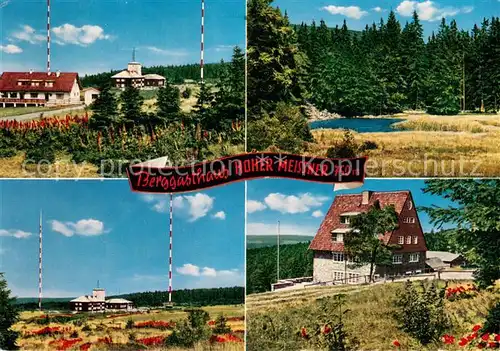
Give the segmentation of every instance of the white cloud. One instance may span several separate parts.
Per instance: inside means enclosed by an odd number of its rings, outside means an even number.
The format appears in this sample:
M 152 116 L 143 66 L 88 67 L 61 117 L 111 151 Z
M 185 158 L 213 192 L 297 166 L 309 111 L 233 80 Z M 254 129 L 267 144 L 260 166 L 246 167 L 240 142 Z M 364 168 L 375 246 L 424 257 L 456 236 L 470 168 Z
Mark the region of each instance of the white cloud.
M 0 229 L 0 237 L 12 237 L 20 239 L 24 239 L 29 237 L 33 234 L 31 233 L 16 229 L 4 230 L 6 229 Z
M 300 225 L 294 224 L 289 224 L 281 222 L 280 225 L 280 235 L 303 235 L 314 236 L 319 228 L 315 226 Z M 247 225 L 247 235 L 277 235 L 277 223 L 271 223 L 249 222 Z
M 220 277 L 237 276 L 242 273 L 237 269 L 227 270 L 221 270 L 219 271 L 214 268 L 210 267 L 200 267 L 191 263 L 187 263 L 182 266 L 177 268 L 176 267 L 176 272 L 182 275 L 185 275 L 199 277 Z
M 4 1 L 0 1 L 0 8 L 6 7 L 10 2 L 10 0 L 6 0 Z
M 292 195 L 287 196 L 279 193 L 270 193 L 264 200 L 267 205 L 270 209 L 278 211 L 282 213 L 288 213 L 292 214 L 308 212 L 312 207 L 317 207 L 321 206 L 324 202 L 328 200 L 328 197 L 322 196 L 316 196 L 309 193 L 302 194 L 298 196 Z
M 313 217 L 318 218 L 323 217 L 324 215 L 322 211 L 321 210 L 317 210 L 313 212 L 312 215 Z
M 322 10 L 324 10 L 328 12 L 333 15 L 343 15 L 349 18 L 358 19 L 359 19 L 368 14 L 368 12 L 363 10 L 358 6 L 347 6 L 349 7 L 341 6 L 329 5 L 322 8 Z
M 234 46 L 230 45 L 218 45 L 215 47 L 215 51 L 218 52 L 230 51 L 233 50 Z
M 96 236 L 101 235 L 107 232 L 104 228 L 104 223 L 98 220 L 92 219 L 83 219 L 76 222 L 63 222 L 55 220 L 50 221 L 52 230 L 65 236 L 70 237 L 74 235 L 89 236 Z
M 41 34 L 38 34 L 36 30 L 30 26 L 28 25 L 22 25 L 20 30 L 12 33 L 10 38 L 8 38 L 12 41 L 24 41 L 28 42 L 32 44 L 36 44 L 42 42 L 46 40 L 46 36 Z
M 178 197 L 174 203 L 174 208 L 182 209 L 188 213 L 189 217 L 189 221 L 193 222 L 200 218 L 205 217 L 208 213 L 213 207 L 215 198 L 209 196 L 198 192 L 195 196 L 184 196 Z
M 1 51 L 8 54 L 18 54 L 23 52 L 23 50 L 19 47 L 15 45 L 11 44 L 9 44 L 5 46 L 0 45 L 0 51 Z
M 205 217 L 213 207 L 215 198 L 198 192 L 195 196 L 176 196 L 173 200 L 173 208 L 181 214 L 189 217 L 189 221 L 193 222 L 200 218 Z M 141 198 L 146 202 L 152 204 L 152 209 L 157 212 L 163 213 L 167 213 L 170 207 L 169 198 L 164 195 L 145 195 Z M 220 213 L 216 213 L 214 217 L 222 219 Z
M 469 13 L 473 11 L 474 7 L 470 6 L 466 6 L 461 8 L 451 7 L 439 7 L 439 5 L 432 1 L 428 0 L 420 2 L 413 0 L 404 0 L 396 7 L 396 12 L 402 16 L 408 17 L 412 16 L 415 10 L 418 14 L 420 19 L 424 21 L 437 21 L 443 18 L 456 15 L 460 13 Z
M 262 211 L 266 209 L 267 207 L 265 204 L 259 201 L 252 200 L 248 200 L 247 203 L 247 212 L 249 213 L 253 213 L 258 211 Z
M 224 220 L 226 219 L 226 215 L 224 211 L 220 211 L 216 213 L 211 217 L 218 219 Z
M 371 9 L 373 10 L 373 11 L 378 13 L 383 12 L 387 11 L 386 10 L 378 6 Z
M 52 30 L 55 35 L 56 39 L 57 38 L 56 42 L 61 45 L 69 44 L 73 44 L 83 46 L 87 46 L 93 43 L 98 40 L 107 40 L 111 39 L 111 35 L 104 34 L 104 31 L 102 27 L 95 25 L 84 25 L 81 27 L 77 27 L 71 24 L 67 23 L 60 26 L 52 28 Z
M 188 53 L 184 50 L 181 49 L 177 50 L 162 49 L 154 46 L 149 46 L 144 48 L 154 53 L 166 56 L 186 56 Z

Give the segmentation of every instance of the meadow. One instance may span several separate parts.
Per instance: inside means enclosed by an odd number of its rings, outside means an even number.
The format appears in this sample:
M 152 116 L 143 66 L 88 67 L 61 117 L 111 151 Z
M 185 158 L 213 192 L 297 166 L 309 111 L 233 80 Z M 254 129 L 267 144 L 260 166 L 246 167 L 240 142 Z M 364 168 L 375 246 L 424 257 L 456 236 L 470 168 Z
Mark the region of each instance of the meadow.
M 374 177 L 431 177 L 444 176 L 448 177 L 461 176 L 491 177 L 500 174 L 500 115 L 474 114 L 467 114 L 455 116 L 436 116 L 423 113 L 415 114 L 396 114 L 390 117 L 402 120 L 394 125 L 399 131 L 376 133 L 360 133 L 352 132 L 355 143 L 359 145 L 369 141 L 370 147 L 357 154 L 368 156 L 367 171 L 367 176 Z M 320 156 L 326 156 L 328 149 L 342 141 L 345 135 L 345 131 L 341 129 L 317 129 L 312 131 L 315 141 L 309 145 L 309 153 Z
M 36 311 L 22 312 L 19 320 L 12 329 L 21 333 L 16 344 L 23 350 L 137 350 L 142 349 L 167 350 L 183 350 L 177 346 L 166 347 L 165 341 L 172 333 L 175 325 L 188 318 L 188 312 L 179 308 L 171 310 L 151 310 L 141 313 L 119 313 L 93 314 L 89 313 L 71 314 L 49 314 L 51 319 L 49 324 L 44 323 L 45 316 L 43 312 Z M 217 318 L 222 315 L 227 319 L 226 325 L 232 329 L 230 333 L 219 335 L 213 333 L 209 340 L 200 342 L 195 345 L 194 350 L 216 350 L 229 351 L 244 350 L 243 342 L 245 326 L 243 305 L 229 305 L 225 306 L 212 306 L 203 308 L 210 316 L 209 327 L 213 329 Z
M 359 341 L 359 350 L 385 350 L 398 349 L 392 344 L 397 339 L 402 350 L 457 350 L 457 343 L 447 344 L 440 340 L 424 346 L 398 328 L 398 324 L 394 317 L 395 308 L 393 303 L 396 293 L 404 286 L 401 282 L 375 285 L 340 286 L 311 288 L 300 290 L 248 295 L 247 301 L 247 350 L 312 350 L 311 344 L 300 335 L 302 328 L 309 331 L 323 325 L 325 319 L 334 318 L 339 312 L 335 304 L 337 296 L 342 295 L 345 301 L 341 311 L 347 311 L 343 316 L 343 322 L 349 338 Z M 495 302 L 500 300 L 500 285 L 498 281 L 496 287 L 481 291 L 466 299 L 445 300 L 445 310 L 453 325 L 446 333 L 455 336 L 458 340 L 464 335 L 470 334 L 473 327 L 484 322 L 488 310 Z M 460 283 L 450 282 L 450 286 L 456 286 Z M 472 284 L 461 281 L 460 285 Z

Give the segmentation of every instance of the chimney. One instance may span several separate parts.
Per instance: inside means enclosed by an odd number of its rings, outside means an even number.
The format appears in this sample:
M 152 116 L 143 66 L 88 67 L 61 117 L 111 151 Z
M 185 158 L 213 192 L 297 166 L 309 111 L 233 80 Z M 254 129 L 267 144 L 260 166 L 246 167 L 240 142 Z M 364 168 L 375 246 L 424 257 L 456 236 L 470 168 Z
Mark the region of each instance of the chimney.
M 59 77 L 61 72 L 58 70 L 56 73 L 56 77 Z
M 362 194 L 362 205 L 368 205 L 369 203 L 372 192 L 370 191 L 363 191 Z

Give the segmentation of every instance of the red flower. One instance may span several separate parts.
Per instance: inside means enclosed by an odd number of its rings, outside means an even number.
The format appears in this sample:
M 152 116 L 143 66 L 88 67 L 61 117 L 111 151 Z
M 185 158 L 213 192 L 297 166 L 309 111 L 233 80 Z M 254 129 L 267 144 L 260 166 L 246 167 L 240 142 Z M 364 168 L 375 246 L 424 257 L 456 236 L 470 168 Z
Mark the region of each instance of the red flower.
M 500 334 L 497 334 L 494 339 L 495 341 L 500 342 Z
M 326 324 L 323 328 L 322 332 L 323 334 L 327 334 L 331 332 L 331 327 L 327 325 Z
M 497 347 L 497 343 L 493 342 L 489 342 L 488 345 L 489 348 L 495 348 Z
M 482 326 L 478 324 L 476 325 L 472 328 L 472 331 L 476 332 L 480 330 L 482 327 Z
M 486 345 L 485 343 L 479 343 L 476 347 L 479 349 L 483 349 Z
M 394 340 L 392 344 L 396 347 L 400 347 L 401 345 L 399 341 L 398 340 Z
M 455 342 L 455 338 L 454 336 L 445 334 L 443 337 L 443 342 L 446 344 L 454 344 Z
M 482 340 L 487 341 L 489 340 L 489 335 L 490 334 L 486 333 L 482 335 L 481 338 Z
M 79 349 L 83 351 L 85 351 L 89 350 L 92 344 L 89 342 L 86 343 L 81 345 L 80 345 Z
M 467 338 L 463 338 L 459 341 L 458 345 L 462 347 L 466 345 L 467 345 L 468 341 L 468 339 Z
M 302 327 L 301 330 L 301 335 L 303 338 L 307 338 L 308 335 L 307 332 L 306 328 Z

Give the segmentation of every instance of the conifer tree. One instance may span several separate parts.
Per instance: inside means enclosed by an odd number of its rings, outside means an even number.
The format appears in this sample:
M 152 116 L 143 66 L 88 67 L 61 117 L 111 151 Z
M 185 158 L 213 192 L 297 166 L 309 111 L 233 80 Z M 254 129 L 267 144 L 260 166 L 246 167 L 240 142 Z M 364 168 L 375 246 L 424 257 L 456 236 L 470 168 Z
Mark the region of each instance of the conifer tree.
M 156 104 L 158 109 L 158 117 L 162 120 L 166 122 L 171 122 L 179 120 L 180 104 L 180 90 L 176 87 L 167 82 L 166 86 L 159 89 L 157 95 L 157 100 Z
M 114 95 L 111 91 L 109 85 L 105 85 L 100 89 L 100 93 L 98 97 L 91 106 L 91 109 L 93 113 L 91 118 L 89 122 L 91 128 L 99 129 L 103 129 L 113 125 L 119 122 L 118 107 L 117 101 Z
M 122 93 L 120 97 L 121 107 L 122 120 L 125 125 L 131 126 L 135 124 L 143 124 L 144 113 L 142 111 L 142 107 L 144 99 L 140 94 L 140 92 L 137 88 L 131 87 L 127 87 Z
M 12 350 L 17 349 L 16 342 L 18 335 L 19 334 L 11 329 L 12 325 L 16 323 L 18 319 L 18 312 L 15 306 L 15 298 L 11 296 L 11 293 L 4 278 L 3 273 L 0 273 L 0 349 L 5 350 Z

